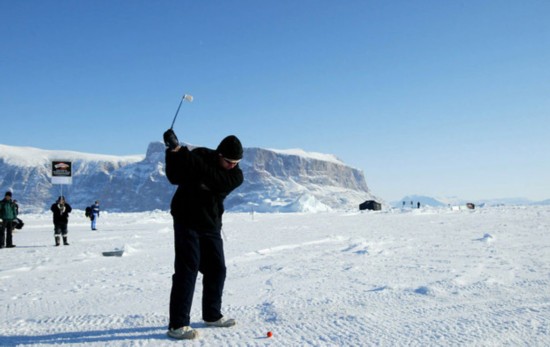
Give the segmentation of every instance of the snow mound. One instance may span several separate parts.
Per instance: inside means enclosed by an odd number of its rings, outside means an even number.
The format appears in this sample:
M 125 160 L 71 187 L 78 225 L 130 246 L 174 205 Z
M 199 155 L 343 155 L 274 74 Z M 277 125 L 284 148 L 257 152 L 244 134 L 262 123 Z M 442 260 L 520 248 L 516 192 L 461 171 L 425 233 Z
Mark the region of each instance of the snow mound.
M 489 243 L 494 241 L 494 237 L 490 234 L 489 233 L 485 233 L 482 238 L 477 239 L 477 240 L 482 242 Z

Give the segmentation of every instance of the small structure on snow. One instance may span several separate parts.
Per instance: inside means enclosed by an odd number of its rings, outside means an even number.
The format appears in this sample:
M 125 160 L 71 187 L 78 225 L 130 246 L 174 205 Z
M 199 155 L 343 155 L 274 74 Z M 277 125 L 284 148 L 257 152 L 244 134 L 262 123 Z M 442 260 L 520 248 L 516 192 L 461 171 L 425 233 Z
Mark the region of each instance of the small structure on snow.
M 108 257 L 114 257 L 112 256 L 122 257 L 124 252 L 124 250 L 116 249 L 117 250 L 109 251 L 102 252 L 102 255 Z
M 475 209 L 475 204 L 471 203 L 467 203 L 466 206 L 468 209 Z
M 359 205 L 359 209 L 362 210 L 381 210 L 382 207 L 381 204 L 373 200 L 367 200 Z

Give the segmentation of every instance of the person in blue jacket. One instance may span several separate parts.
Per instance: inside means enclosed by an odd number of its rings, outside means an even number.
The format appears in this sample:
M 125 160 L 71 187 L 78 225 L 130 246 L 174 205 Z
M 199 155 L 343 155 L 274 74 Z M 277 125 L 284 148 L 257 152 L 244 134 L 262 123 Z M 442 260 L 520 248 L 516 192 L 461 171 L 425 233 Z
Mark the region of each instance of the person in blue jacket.
M 234 319 L 224 317 L 221 312 L 222 297 L 226 273 L 226 269 L 221 231 L 224 199 L 235 189 L 243 183 L 243 174 L 238 164 L 243 156 L 243 149 L 239 139 L 235 136 L 231 135 L 223 139 L 216 150 L 200 147 L 192 150 L 180 145 L 174 132 L 170 129 L 164 135 L 166 147 L 166 175 L 170 183 L 178 186 L 171 202 L 171 214 L 173 218 L 175 253 L 174 270 L 170 300 L 168 336 L 177 339 L 195 339 L 198 335 L 197 331 L 190 326 L 190 314 L 198 271 L 202 273 L 203 292 L 202 297 L 202 318 L 207 326 L 227 328 L 237 324 Z
M 91 229 L 93 230 L 97 230 L 96 227 L 97 219 L 99 218 L 100 212 L 99 201 L 95 201 L 95 202 L 91 207 L 91 217 L 90 215 L 91 221 Z

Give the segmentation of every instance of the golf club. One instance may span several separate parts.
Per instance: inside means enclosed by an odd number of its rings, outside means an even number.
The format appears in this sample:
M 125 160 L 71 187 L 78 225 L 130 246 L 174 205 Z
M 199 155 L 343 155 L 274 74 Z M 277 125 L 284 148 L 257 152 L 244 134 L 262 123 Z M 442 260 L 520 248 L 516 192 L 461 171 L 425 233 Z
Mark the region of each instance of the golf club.
M 184 95 L 181 100 L 178 107 L 172 123 L 170 129 L 173 129 L 173 127 L 177 117 L 182 104 L 183 100 L 185 100 L 189 102 L 192 102 L 193 100 L 193 96 L 188 94 L 184 94 Z

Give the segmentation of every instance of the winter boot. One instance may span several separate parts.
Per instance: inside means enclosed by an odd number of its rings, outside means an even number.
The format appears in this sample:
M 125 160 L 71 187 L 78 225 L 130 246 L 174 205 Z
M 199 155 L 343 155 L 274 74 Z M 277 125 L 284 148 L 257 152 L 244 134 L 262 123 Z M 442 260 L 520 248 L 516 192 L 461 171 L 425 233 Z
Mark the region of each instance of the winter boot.
M 60 246 L 60 238 L 59 236 L 55 236 L 55 246 Z
M 230 318 L 228 319 L 224 317 L 223 317 L 218 320 L 213 322 L 204 321 L 207 326 L 218 327 L 231 327 L 235 325 L 236 325 L 236 321 L 234 319 Z
M 64 245 L 68 246 L 69 244 L 67 240 L 67 236 L 63 236 L 63 241 Z
M 167 333 L 168 336 L 172 338 L 181 340 L 186 339 L 194 339 L 198 337 L 198 331 L 194 329 L 189 326 L 184 326 L 184 327 L 176 329 L 169 329 Z

